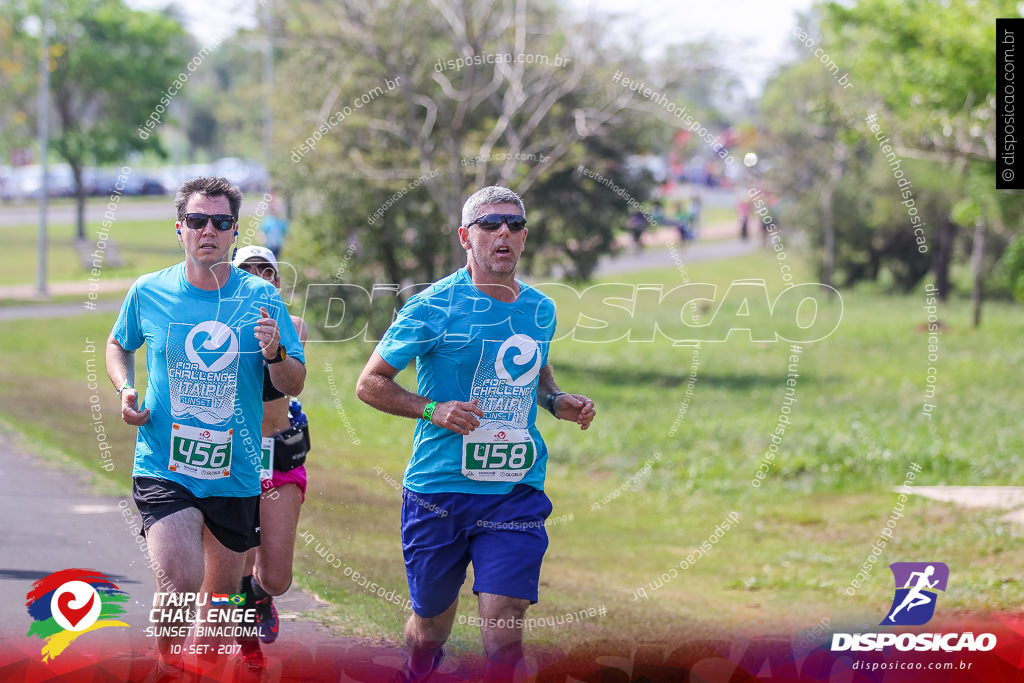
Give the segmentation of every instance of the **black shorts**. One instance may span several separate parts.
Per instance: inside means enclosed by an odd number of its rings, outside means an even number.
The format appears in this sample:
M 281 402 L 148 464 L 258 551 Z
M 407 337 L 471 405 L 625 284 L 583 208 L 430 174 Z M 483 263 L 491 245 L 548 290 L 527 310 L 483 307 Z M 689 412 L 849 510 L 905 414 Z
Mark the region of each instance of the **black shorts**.
M 133 496 L 143 521 L 142 536 L 155 522 L 183 509 L 196 508 L 202 513 L 205 525 L 222 545 L 235 552 L 243 552 L 260 545 L 259 495 L 248 497 L 227 497 L 223 496 L 197 497 L 184 487 L 172 481 L 148 477 L 134 477 L 133 482 Z

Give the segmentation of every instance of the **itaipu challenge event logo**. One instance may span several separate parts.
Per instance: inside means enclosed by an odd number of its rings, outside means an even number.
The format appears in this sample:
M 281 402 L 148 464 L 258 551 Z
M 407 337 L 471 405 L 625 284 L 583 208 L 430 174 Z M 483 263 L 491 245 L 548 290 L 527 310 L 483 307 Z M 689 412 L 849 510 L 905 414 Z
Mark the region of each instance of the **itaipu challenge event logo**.
M 127 623 L 112 618 L 125 612 L 123 604 L 130 597 L 105 575 L 95 570 L 74 568 L 56 572 L 36 581 L 27 595 L 26 607 L 33 621 L 26 636 L 35 636 L 45 641 L 41 651 L 43 663 L 61 654 L 78 636 L 106 627 L 130 627 Z

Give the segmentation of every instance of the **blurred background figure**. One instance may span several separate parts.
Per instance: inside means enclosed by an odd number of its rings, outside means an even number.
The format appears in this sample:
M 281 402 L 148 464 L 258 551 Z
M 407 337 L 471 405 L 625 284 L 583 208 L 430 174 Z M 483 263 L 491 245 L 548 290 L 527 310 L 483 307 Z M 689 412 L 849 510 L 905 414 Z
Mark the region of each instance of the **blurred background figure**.
M 693 239 L 692 224 L 692 210 L 682 202 L 676 202 L 674 205 L 674 217 L 673 224 L 676 228 L 679 234 L 680 241 L 684 243 L 689 240 Z
M 700 228 L 700 222 L 702 206 L 702 198 L 700 192 L 694 192 L 690 198 L 690 224 L 693 240 L 699 236 Z
M 276 258 L 280 258 L 281 250 L 289 225 L 275 195 L 271 200 L 266 214 L 259 225 L 264 234 L 264 245 L 271 250 Z
M 647 227 L 647 220 L 641 211 L 633 211 L 629 220 L 628 229 L 632 236 L 635 247 L 637 251 L 642 251 L 643 247 L 642 237 Z
M 746 199 L 741 197 L 737 204 L 737 211 L 739 218 L 740 236 L 743 241 L 747 241 L 749 238 L 749 221 L 750 207 Z

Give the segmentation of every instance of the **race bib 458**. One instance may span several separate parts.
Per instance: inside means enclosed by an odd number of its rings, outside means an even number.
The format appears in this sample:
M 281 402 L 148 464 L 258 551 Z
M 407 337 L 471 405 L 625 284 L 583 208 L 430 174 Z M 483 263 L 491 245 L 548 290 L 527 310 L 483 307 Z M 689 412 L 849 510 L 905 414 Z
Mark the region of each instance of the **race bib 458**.
M 521 481 L 535 462 L 536 454 L 535 445 L 528 430 L 522 429 L 478 429 L 463 437 L 463 451 L 462 474 L 470 479 L 478 481 Z

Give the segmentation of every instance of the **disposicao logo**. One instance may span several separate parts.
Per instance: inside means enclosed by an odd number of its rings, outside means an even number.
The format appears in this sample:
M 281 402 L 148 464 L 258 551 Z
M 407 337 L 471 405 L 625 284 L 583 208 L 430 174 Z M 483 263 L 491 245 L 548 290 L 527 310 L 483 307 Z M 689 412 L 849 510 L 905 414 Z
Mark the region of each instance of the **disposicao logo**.
M 941 562 L 897 562 L 889 565 L 896 584 L 892 603 L 880 625 L 885 626 L 914 626 L 926 624 L 933 617 L 938 595 L 946 590 L 949 576 L 948 566 Z M 831 651 L 881 651 L 888 647 L 894 647 L 900 651 L 988 651 L 993 649 L 997 643 L 995 634 L 983 633 L 976 636 L 971 632 L 957 633 L 833 633 Z
M 940 562 L 898 562 L 890 565 L 896 586 L 892 606 L 880 625 L 924 625 L 933 617 L 939 591 L 946 591 L 949 574 L 948 566 Z
M 125 612 L 123 605 L 128 599 L 128 594 L 121 590 L 105 575 L 95 570 L 74 568 L 56 572 L 36 581 L 27 595 L 26 606 L 29 614 L 34 620 L 26 636 L 35 636 L 46 641 L 41 651 L 43 661 L 51 660 L 60 654 L 80 635 L 106 627 L 130 627 L 127 623 L 111 618 Z

